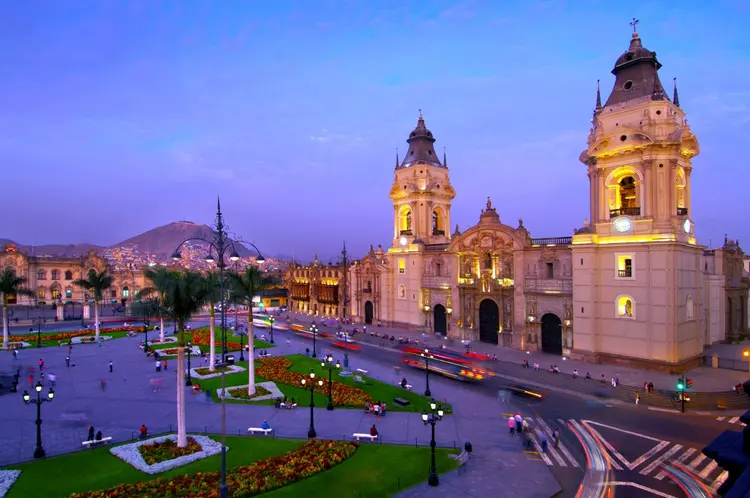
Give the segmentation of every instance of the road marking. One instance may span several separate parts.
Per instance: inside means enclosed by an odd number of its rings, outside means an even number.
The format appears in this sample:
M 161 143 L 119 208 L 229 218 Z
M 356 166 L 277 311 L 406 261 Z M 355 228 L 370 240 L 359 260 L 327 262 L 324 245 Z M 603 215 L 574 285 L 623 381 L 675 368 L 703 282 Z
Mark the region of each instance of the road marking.
M 675 461 L 679 463 L 684 463 L 684 461 L 692 455 L 696 450 L 695 448 L 689 448 Z M 662 470 L 655 478 L 655 479 L 660 480 L 664 479 L 665 476 L 666 478 L 666 472 L 665 474 Z
M 701 453 L 688 465 L 688 467 L 691 471 L 695 471 L 697 467 L 706 457 Z
M 571 463 L 575 468 L 580 468 L 579 464 L 572 455 L 567 449 L 564 444 L 561 443 L 556 449 L 560 450 L 563 454 Z M 552 436 L 552 431 L 543 419 L 539 418 L 537 421 L 544 431 L 550 436 L 553 443 L 554 443 L 554 439 Z
M 582 420 L 583 425 L 594 425 L 610 429 L 627 434 L 651 440 L 655 442 L 664 442 L 662 440 L 642 434 L 635 432 L 616 427 L 593 421 L 589 420 Z
M 676 443 L 674 446 L 659 457 L 655 459 L 646 467 L 640 471 L 640 475 L 648 475 L 659 466 L 668 458 L 669 458 L 676 453 L 681 449 L 682 449 L 682 445 Z
M 726 419 L 726 417 L 722 416 L 718 417 L 715 419 L 718 421 L 722 421 Z
M 655 407 L 650 407 L 649 405 L 648 410 L 653 411 L 663 412 L 672 413 L 681 413 L 681 411 L 680 410 L 672 409 L 661 408 Z
M 613 455 L 617 458 L 627 467 L 629 464 L 627 460 L 605 439 L 596 430 L 591 427 L 584 421 L 583 423 L 589 431 L 593 433 L 597 438 L 610 452 Z M 622 470 L 622 467 L 612 458 L 610 458 L 610 462 L 612 467 L 617 470 Z M 571 420 L 571 422 L 575 424 L 575 421 Z M 580 430 L 584 430 L 581 427 Z
M 637 483 L 631 482 L 620 482 L 616 481 L 614 482 L 608 482 L 609 486 L 627 486 L 634 487 L 641 490 L 649 492 L 657 496 L 664 498 L 676 498 L 675 496 L 647 487 Z
M 547 452 L 552 455 L 552 456 L 558 463 L 562 467 L 567 467 L 567 465 L 563 459 L 559 455 L 548 441 L 547 448 Z M 539 437 L 541 442 L 543 434 L 543 430 L 539 429 L 535 429 L 535 431 Z
M 553 465 L 552 461 L 549 458 L 542 450 L 540 445 L 536 439 L 533 434 L 529 433 L 528 436 L 532 442 L 532 443 L 536 449 L 539 456 L 549 466 Z
M 711 486 L 711 490 L 715 493 L 721 485 L 725 482 L 728 477 L 728 471 L 723 471 L 717 478 Z
M 739 418 L 741 417 L 734 417 L 729 420 L 730 425 L 731 424 L 734 424 L 741 419 Z
M 640 465 L 645 462 L 664 448 L 670 445 L 670 442 L 666 441 L 662 441 L 662 442 L 640 457 L 630 464 L 628 467 L 631 470 L 633 470 Z
M 708 476 L 718 465 L 716 461 L 712 460 L 711 460 L 707 466 L 699 473 L 699 477 L 704 480 L 708 478 Z

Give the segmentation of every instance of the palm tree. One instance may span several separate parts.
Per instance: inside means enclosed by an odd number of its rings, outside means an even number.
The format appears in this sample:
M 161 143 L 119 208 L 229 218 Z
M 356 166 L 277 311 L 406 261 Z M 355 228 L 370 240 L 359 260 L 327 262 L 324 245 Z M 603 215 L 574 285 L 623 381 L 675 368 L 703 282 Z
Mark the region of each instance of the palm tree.
M 108 289 L 112 286 L 114 279 L 112 275 L 107 274 L 106 269 L 99 272 L 91 268 L 86 279 L 82 278 L 73 281 L 73 284 L 86 290 L 90 291 L 93 295 L 94 300 L 95 338 L 98 341 L 100 333 L 99 318 L 99 304 L 102 298 L 104 291 Z
M 204 290 L 206 294 L 206 300 L 209 306 L 209 313 L 210 319 L 209 324 L 210 344 L 209 371 L 215 371 L 215 359 L 216 355 L 215 350 L 215 304 L 221 300 L 220 282 L 219 277 L 215 272 L 208 272 L 203 277 Z
M 207 299 L 205 288 L 202 276 L 198 272 L 186 271 L 181 273 L 169 272 L 168 283 L 164 290 L 162 307 L 173 320 L 177 327 L 178 338 L 177 371 L 177 445 L 182 448 L 187 447 L 185 412 L 185 323 L 204 306 Z
M 163 302 L 164 300 L 164 295 L 172 278 L 172 273 L 165 267 L 159 267 L 156 269 L 149 269 L 144 272 L 145 277 L 150 280 L 152 285 L 141 290 L 139 294 L 142 298 L 156 293 L 158 301 Z M 163 343 L 165 330 L 163 314 L 160 313 L 160 342 Z
M 0 275 L 0 297 L 2 297 L 3 315 L 2 314 L 3 326 L 3 349 L 7 349 L 9 337 L 9 326 L 7 313 L 9 296 L 13 295 L 15 296 L 24 295 L 33 297 L 34 293 L 30 290 L 24 287 L 27 279 L 17 275 L 15 271 L 11 268 L 6 268 Z
M 248 395 L 255 394 L 254 346 L 253 315 L 253 298 L 263 290 L 274 284 L 274 279 L 264 276 L 258 268 L 254 266 L 249 266 L 244 272 L 235 274 L 230 272 L 230 288 L 236 301 L 244 303 L 248 308 L 248 370 L 249 376 Z

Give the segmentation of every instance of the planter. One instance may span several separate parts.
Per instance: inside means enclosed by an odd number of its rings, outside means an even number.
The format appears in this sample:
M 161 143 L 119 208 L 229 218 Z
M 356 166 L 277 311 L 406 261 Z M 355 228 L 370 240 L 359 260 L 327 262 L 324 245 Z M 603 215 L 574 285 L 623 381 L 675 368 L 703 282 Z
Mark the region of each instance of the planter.
M 253 398 L 249 400 L 238 397 L 230 396 L 230 390 L 241 389 L 247 390 L 249 384 L 237 386 L 229 386 L 226 388 L 227 394 L 226 399 L 231 400 L 236 400 L 250 402 L 262 401 L 279 397 L 284 398 L 284 394 L 279 389 L 274 382 L 264 382 L 260 383 L 256 383 L 256 387 L 262 387 L 269 391 L 270 394 Z M 220 400 L 222 396 L 222 388 L 215 389 Z
M 153 350 L 159 354 L 159 358 L 170 357 L 176 357 L 178 352 L 178 347 L 169 348 L 159 349 Z M 199 346 L 191 346 L 190 350 L 193 357 L 200 357 L 201 352 Z
M 159 339 L 153 340 L 148 342 L 148 346 L 170 343 L 175 343 L 179 340 L 177 339 L 179 338 L 172 336 L 169 337 L 165 337 L 163 341 Z
M 72 344 L 89 344 L 96 343 L 96 339 L 95 336 L 82 336 L 78 337 L 75 337 L 70 340 Z M 110 340 L 114 337 L 109 336 L 100 335 L 100 339 L 104 341 Z
M 161 437 L 153 438 L 138 442 L 114 447 L 110 451 L 112 454 L 141 471 L 152 475 L 167 471 L 219 453 L 221 452 L 221 444 L 205 436 L 194 435 L 189 437 L 193 439 L 201 446 L 202 450 L 198 452 L 172 459 L 149 465 L 145 461 L 139 450 L 140 446 L 157 442 L 162 442 L 170 439 L 176 441 L 177 435 L 170 435 Z
M 217 371 L 206 374 L 202 374 L 198 373 L 198 369 L 202 371 L 208 369 L 208 367 L 199 367 L 191 369 L 191 378 L 196 379 L 203 380 L 218 377 L 222 375 L 222 372 L 217 369 Z M 246 369 L 242 367 L 235 365 L 230 365 L 226 367 L 224 373 L 227 375 L 246 371 Z
M 7 349 L 7 350 L 20 349 L 31 347 L 31 344 L 27 342 L 9 342 Z M 0 497 L 2 496 L 1 494 Z

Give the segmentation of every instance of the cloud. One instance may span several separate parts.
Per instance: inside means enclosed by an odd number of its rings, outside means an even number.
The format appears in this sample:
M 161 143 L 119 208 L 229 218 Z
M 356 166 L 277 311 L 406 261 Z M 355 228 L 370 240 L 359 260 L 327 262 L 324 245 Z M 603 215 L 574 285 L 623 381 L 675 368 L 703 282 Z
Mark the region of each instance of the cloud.
M 325 128 L 318 134 L 309 136 L 309 140 L 312 141 L 323 144 L 323 143 L 334 142 L 347 142 L 352 143 L 363 142 L 363 137 L 356 135 L 347 135 L 338 133 L 334 133 Z

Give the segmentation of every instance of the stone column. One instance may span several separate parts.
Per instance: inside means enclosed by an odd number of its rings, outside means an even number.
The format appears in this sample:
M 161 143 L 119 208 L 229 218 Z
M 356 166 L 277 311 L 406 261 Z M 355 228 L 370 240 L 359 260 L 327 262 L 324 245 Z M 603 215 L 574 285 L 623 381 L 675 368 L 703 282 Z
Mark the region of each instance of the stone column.
M 90 319 L 91 317 L 91 309 L 89 304 L 85 304 L 83 307 L 83 318 L 86 319 Z

